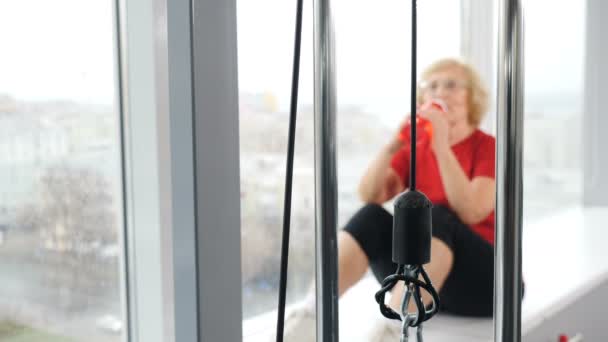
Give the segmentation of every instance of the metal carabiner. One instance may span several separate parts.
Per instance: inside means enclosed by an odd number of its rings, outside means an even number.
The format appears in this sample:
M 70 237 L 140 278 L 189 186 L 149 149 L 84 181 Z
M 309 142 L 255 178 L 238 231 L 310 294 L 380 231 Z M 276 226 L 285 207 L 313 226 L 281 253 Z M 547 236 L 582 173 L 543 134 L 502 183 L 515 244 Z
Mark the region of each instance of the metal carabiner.
M 412 295 L 415 295 L 414 288 L 414 284 L 406 284 L 404 291 L 404 295 L 401 306 L 401 313 L 400 313 L 402 320 L 402 331 L 401 342 L 409 342 L 409 328 L 415 324 L 418 319 L 418 315 L 408 311 L 409 305 Z M 421 342 L 421 331 L 417 335 L 418 342 Z

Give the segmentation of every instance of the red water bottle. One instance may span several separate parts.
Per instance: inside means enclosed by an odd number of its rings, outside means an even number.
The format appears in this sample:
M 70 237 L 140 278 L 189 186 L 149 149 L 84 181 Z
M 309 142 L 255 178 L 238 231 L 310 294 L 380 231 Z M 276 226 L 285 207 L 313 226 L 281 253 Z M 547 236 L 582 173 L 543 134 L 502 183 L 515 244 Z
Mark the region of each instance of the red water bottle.
M 416 142 L 417 145 L 423 145 L 432 143 L 433 130 L 432 123 L 428 120 L 417 115 L 416 116 L 416 123 L 417 127 Z M 439 110 L 445 113 L 447 111 L 447 107 L 444 102 L 438 99 L 434 99 L 422 105 L 418 110 L 425 110 L 430 108 L 434 108 Z M 400 134 L 400 139 L 405 143 L 409 142 L 411 129 L 410 124 L 406 124 L 403 128 Z

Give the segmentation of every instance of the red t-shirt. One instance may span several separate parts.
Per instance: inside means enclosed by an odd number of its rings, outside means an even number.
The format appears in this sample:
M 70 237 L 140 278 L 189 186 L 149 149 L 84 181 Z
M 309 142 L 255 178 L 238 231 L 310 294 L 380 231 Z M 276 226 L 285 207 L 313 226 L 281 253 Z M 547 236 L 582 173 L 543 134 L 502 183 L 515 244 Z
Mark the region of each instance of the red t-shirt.
M 465 173 L 471 179 L 480 176 L 495 178 L 495 138 L 477 129 L 468 137 L 451 148 Z M 446 206 L 450 208 L 444 189 L 439 170 L 437 161 L 430 145 L 418 143 L 417 148 L 416 182 L 417 189 L 425 194 L 433 204 Z M 407 187 L 409 182 L 409 172 L 410 150 L 408 143 L 392 157 L 391 165 Z M 471 229 L 493 245 L 494 241 L 494 210 L 490 215 L 475 225 L 470 225 Z

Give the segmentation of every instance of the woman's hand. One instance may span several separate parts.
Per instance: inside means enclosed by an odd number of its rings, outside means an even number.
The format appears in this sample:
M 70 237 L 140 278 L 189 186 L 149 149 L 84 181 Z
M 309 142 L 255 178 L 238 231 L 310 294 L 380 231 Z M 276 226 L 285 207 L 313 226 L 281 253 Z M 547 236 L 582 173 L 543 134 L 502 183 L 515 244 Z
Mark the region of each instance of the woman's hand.
M 419 115 L 423 118 L 430 121 L 433 127 L 432 148 L 436 153 L 446 148 L 450 148 L 449 141 L 449 132 L 450 128 L 444 112 L 432 107 L 419 110 Z

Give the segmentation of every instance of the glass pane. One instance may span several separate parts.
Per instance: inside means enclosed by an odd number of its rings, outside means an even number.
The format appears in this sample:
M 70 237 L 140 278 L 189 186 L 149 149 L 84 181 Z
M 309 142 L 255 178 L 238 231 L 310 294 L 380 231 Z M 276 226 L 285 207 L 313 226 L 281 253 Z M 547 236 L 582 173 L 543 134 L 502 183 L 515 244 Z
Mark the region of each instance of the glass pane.
M 238 26 L 241 168 L 241 195 L 244 331 L 246 340 L 257 341 L 255 334 L 262 329 L 268 334 L 275 326 L 278 288 L 286 154 L 296 1 L 265 0 L 256 2 L 237 1 Z M 410 38 L 410 2 L 392 0 L 376 5 L 362 1 L 334 1 L 338 103 L 338 128 L 339 227 L 362 204 L 357 196 L 357 184 L 369 161 L 394 131 L 409 110 Z M 288 304 L 298 301 L 308 293 L 314 280 L 314 168 L 312 6 L 305 6 L 299 103 L 295 157 L 288 287 Z M 419 55 L 421 67 L 441 57 L 460 55 L 460 0 L 431 0 L 420 4 Z M 360 299 L 367 302 L 374 298 L 372 292 L 369 298 Z
M 0 61 L 0 196 L 0 340 L 6 342 L 29 341 L 122 341 L 125 328 L 122 298 L 121 256 L 122 208 L 120 167 L 119 114 L 115 104 L 114 54 L 112 1 L 28 0 L 0 2 L 0 39 L 3 47 Z
M 584 2 L 576 2 L 545 0 L 530 0 L 524 2 L 526 13 L 525 61 L 524 174 L 524 214 L 527 219 L 536 219 L 562 210 L 566 207 L 580 205 L 582 201 L 582 144 L 583 64 L 585 35 L 584 30 L 584 19 L 585 7 Z M 551 8 L 551 15 L 547 15 L 547 8 Z
M 258 2 L 238 1 L 239 87 L 240 109 L 241 196 L 243 283 L 243 310 L 245 320 L 276 310 L 278 300 L 279 265 L 281 242 L 288 125 L 295 21 L 295 1 L 267 0 Z M 304 294 L 313 280 L 314 266 L 314 186 L 312 82 L 312 15 L 311 6 L 305 6 L 303 32 L 301 74 L 293 188 L 288 290 L 288 301 L 292 302 Z M 275 318 L 267 322 L 274 323 Z
M 597 292 L 601 282 L 594 285 L 592 279 L 597 279 L 603 271 L 602 262 L 605 249 L 592 242 L 604 239 L 600 232 L 604 231 L 602 221 L 587 219 L 587 208 L 583 207 L 583 121 L 584 71 L 586 11 L 586 1 L 573 2 L 562 0 L 524 0 L 523 4 L 525 12 L 525 70 L 523 215 L 522 264 L 525 292 L 522 309 L 523 326 L 535 326 L 524 331 L 524 339 L 537 340 L 542 336 L 548 339 L 554 327 L 560 326 L 561 313 L 575 311 L 598 302 L 590 297 Z M 588 336 L 594 330 L 575 325 L 573 330 L 561 331 L 575 341 L 578 331 L 583 331 L 586 339 L 598 339 Z M 575 269 L 577 274 L 564 280 L 561 275 L 561 269 Z M 542 316 L 542 324 L 528 324 Z M 577 266 L 586 263 L 595 265 L 588 268 Z M 577 296 L 576 301 L 569 301 L 573 296 Z M 555 307 L 560 307 L 559 311 L 550 310 Z

